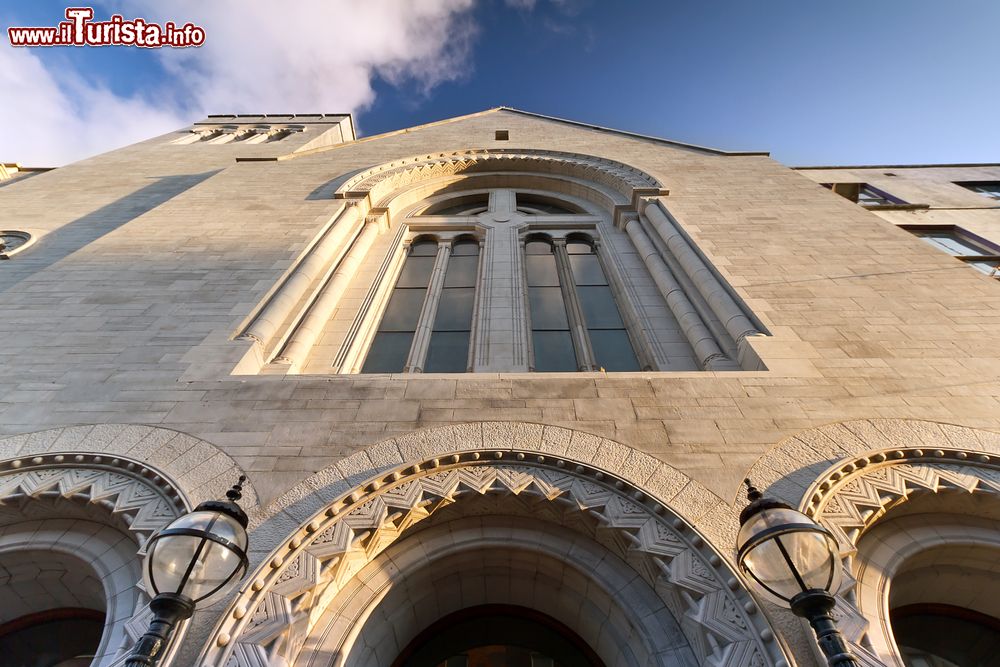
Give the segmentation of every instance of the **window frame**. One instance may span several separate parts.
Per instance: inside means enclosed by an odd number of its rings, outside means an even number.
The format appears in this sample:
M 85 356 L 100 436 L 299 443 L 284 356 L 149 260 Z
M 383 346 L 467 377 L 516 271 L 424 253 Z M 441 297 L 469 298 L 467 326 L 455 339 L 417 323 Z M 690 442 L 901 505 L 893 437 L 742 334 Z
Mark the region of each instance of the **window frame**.
M 866 182 L 834 182 L 830 183 L 820 183 L 821 186 L 867 209 L 876 209 L 884 207 L 905 206 L 910 205 L 906 201 Z M 867 193 L 872 199 L 879 200 L 873 203 L 872 200 L 862 200 L 862 194 Z
M 962 242 L 980 247 L 983 252 L 979 254 L 954 254 L 925 240 L 924 242 L 935 247 L 941 252 L 969 264 L 974 264 L 982 262 L 989 262 L 995 265 L 992 272 L 988 273 L 972 266 L 978 272 L 995 279 L 1000 280 L 1000 246 L 971 232 L 957 225 L 935 225 L 899 225 L 900 228 L 923 240 L 924 236 L 935 234 L 947 234 Z
M 994 201 L 1000 202 L 1000 180 L 982 180 L 978 181 L 955 181 L 954 184 L 962 187 L 976 194 Z
M 527 225 L 520 233 L 520 249 L 523 257 L 527 257 L 526 244 L 534 240 L 545 240 L 552 244 L 556 268 L 577 364 L 576 370 L 563 372 L 640 372 L 652 369 L 635 330 L 633 318 L 625 306 L 627 302 L 613 273 L 609 269 L 597 225 L 583 224 L 551 224 L 538 223 Z M 580 297 L 580 287 L 577 283 L 570 261 L 571 254 L 566 250 L 566 244 L 579 241 L 591 246 L 593 255 L 597 260 L 621 323 L 621 327 L 609 327 L 588 326 Z M 635 370 L 606 371 L 597 361 L 592 342 L 591 331 L 624 331 L 636 363 Z M 524 282 L 529 353 L 529 372 L 561 372 L 557 371 L 538 371 L 534 346 L 534 335 L 536 330 L 533 326 L 529 292 L 530 288 L 527 272 L 527 262 L 523 262 Z
M 395 268 L 391 280 L 392 287 L 387 290 L 378 310 L 371 315 L 371 333 L 363 348 L 357 368 L 359 374 L 422 373 L 430 355 L 430 346 L 434 336 L 439 302 L 447 289 L 453 289 L 445 286 L 447 271 L 452 252 L 456 245 L 472 241 L 478 244 L 476 271 L 470 323 L 467 331 L 469 336 L 466 365 L 464 371 L 427 371 L 437 373 L 472 372 L 482 279 L 484 249 L 486 230 L 475 226 L 461 225 L 449 225 L 446 231 L 442 231 L 440 225 L 426 224 L 409 225 L 399 247 L 402 259 Z M 382 324 L 414 246 L 425 242 L 434 242 L 438 246 L 433 265 L 410 344 L 402 369 L 394 371 L 364 371 L 374 347 L 376 338 L 382 332 Z M 442 252 L 442 247 L 447 247 L 448 251 Z M 450 330 L 443 333 L 456 333 Z

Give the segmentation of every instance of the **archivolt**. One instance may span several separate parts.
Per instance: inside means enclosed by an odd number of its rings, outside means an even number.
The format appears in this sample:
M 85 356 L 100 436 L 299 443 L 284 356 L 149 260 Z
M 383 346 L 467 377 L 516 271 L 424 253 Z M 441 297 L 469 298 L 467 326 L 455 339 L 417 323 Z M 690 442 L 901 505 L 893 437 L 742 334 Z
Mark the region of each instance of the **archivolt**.
M 847 583 L 838 600 L 836 612 L 842 630 L 865 663 L 882 664 L 869 650 L 866 639 L 870 622 L 857 607 L 852 559 L 861 536 L 891 510 L 918 494 L 950 492 L 1000 494 L 1000 433 L 926 421 L 893 419 L 874 419 L 836 423 L 797 434 L 766 454 L 749 473 L 752 478 L 767 485 L 770 493 L 799 504 L 800 509 L 831 530 L 837 538 L 842 550 Z
M 625 482 L 591 466 L 533 452 L 508 450 L 450 454 L 388 471 L 321 510 L 274 551 L 221 621 L 201 662 L 231 666 L 292 665 L 331 600 L 352 577 L 412 527 L 441 509 L 469 497 L 496 496 L 531 497 L 597 518 L 603 529 L 613 531 L 627 548 L 629 562 L 659 594 L 678 621 L 692 649 L 703 664 L 730 665 L 787 664 L 767 622 L 728 565 L 698 533 L 666 507 Z
M 496 149 L 492 150 L 474 150 L 409 157 L 373 167 L 350 178 L 335 193 L 336 198 L 359 198 L 368 195 L 371 206 L 379 206 L 387 196 L 416 182 L 443 177 L 502 171 L 519 171 L 545 174 L 555 173 L 603 184 L 630 201 L 638 188 L 644 194 L 667 194 L 660 191 L 663 185 L 649 174 L 617 161 L 583 154 L 531 149 Z

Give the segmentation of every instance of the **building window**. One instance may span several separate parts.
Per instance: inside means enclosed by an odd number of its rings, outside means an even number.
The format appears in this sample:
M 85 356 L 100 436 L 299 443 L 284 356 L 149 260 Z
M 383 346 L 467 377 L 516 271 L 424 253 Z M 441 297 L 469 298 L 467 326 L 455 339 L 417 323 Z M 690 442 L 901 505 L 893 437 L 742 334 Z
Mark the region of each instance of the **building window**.
M 419 239 L 412 243 L 383 315 L 378 329 L 362 369 L 362 373 L 402 372 L 405 368 L 421 314 L 438 253 L 437 240 Z
M 408 214 L 408 233 L 416 236 L 406 251 L 398 276 L 387 294 L 374 285 L 372 294 L 382 293 L 371 317 L 380 317 L 360 366 L 361 373 L 443 373 L 470 372 L 482 367 L 523 372 L 628 371 L 642 370 L 635 339 L 616 300 L 617 288 L 610 280 L 595 236 L 601 218 L 588 212 L 580 200 L 569 201 L 546 193 L 497 188 L 486 191 L 462 193 L 415 206 Z M 488 264 L 481 268 L 481 253 Z
M 479 262 L 479 242 L 473 238 L 465 237 L 455 242 L 447 262 L 443 286 L 438 304 L 426 359 L 422 367 L 424 372 L 464 372 L 469 370 L 468 358 L 474 311 Z
M 978 182 L 959 182 L 956 184 L 993 200 L 1000 200 L 1000 181 L 980 181 Z
M 461 236 L 452 244 L 421 236 L 411 244 L 361 371 L 366 373 L 418 372 L 466 372 L 469 368 L 468 359 L 473 320 L 479 263 L 479 242 L 472 236 Z
M 865 183 L 825 183 L 821 185 L 846 198 L 867 208 L 883 206 L 893 206 L 904 205 L 908 203 L 884 191 Z
M 640 366 L 593 241 L 588 235 L 576 234 L 555 241 L 546 235 L 536 234 L 529 237 L 525 244 L 525 262 L 535 371 L 544 372 L 583 370 L 638 371 Z
M 567 203 L 542 196 L 526 193 L 517 193 L 516 198 L 516 210 L 520 213 L 528 215 L 572 215 L 584 212 L 572 207 Z
M 1000 246 L 995 245 L 959 227 L 950 225 L 942 226 L 925 226 L 903 226 L 901 227 L 942 251 L 947 253 L 989 276 L 1000 279 Z
M 546 372 L 559 371 L 575 371 L 579 369 L 577 361 L 578 352 L 574 352 L 574 342 L 571 334 L 563 287 L 560 280 L 555 246 L 547 236 L 535 236 L 525 243 L 525 265 L 531 326 L 531 335 L 535 361 L 533 370 Z

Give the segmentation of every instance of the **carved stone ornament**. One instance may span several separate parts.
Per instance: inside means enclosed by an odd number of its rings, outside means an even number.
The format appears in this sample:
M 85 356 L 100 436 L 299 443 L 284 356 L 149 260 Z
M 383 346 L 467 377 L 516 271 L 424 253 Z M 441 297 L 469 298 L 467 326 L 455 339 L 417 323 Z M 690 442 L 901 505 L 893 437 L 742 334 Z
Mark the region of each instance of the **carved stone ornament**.
M 494 149 L 444 153 L 411 157 L 379 165 L 358 174 L 344 183 L 335 194 L 335 198 L 356 198 L 368 195 L 373 206 L 389 194 L 415 182 L 441 177 L 499 171 L 515 171 L 560 174 L 603 184 L 622 195 L 626 201 L 631 200 L 634 191 L 638 189 L 648 194 L 660 194 L 662 186 L 658 180 L 644 172 L 614 160 L 581 154 L 527 149 Z
M 451 454 L 390 470 L 319 511 L 272 552 L 266 562 L 247 583 L 217 627 L 199 664 L 233 667 L 294 666 L 302 646 L 314 641 L 327 605 L 354 576 L 412 528 L 445 507 L 457 508 L 466 498 L 530 499 L 543 505 L 558 504 L 562 512 L 596 522 L 601 532 L 620 544 L 629 564 L 661 599 L 677 622 L 700 665 L 788 665 L 768 622 L 726 561 L 688 524 L 646 493 L 601 470 L 560 458 L 510 450 Z
M 22 515 L 24 510 L 30 513 L 29 500 L 58 497 L 103 508 L 134 536 L 139 546 L 143 545 L 150 535 L 189 509 L 177 489 L 157 472 L 140 462 L 120 457 L 79 453 L 54 453 L 0 462 L 0 525 Z
M 89 453 L 57 452 L 0 461 L 0 527 L 0 551 L 37 550 L 67 550 L 91 565 L 102 578 L 108 616 L 94 664 L 109 667 L 122 664 L 137 639 L 145 631 L 152 616 L 146 595 L 138 587 L 142 549 L 150 535 L 190 508 L 175 487 L 160 474 L 143 463 L 126 458 Z M 108 531 L 107 542 L 102 532 L 90 532 L 74 542 L 72 519 L 80 519 L 87 525 L 101 524 L 117 529 Z M 48 520 L 59 523 L 58 537 L 46 538 L 43 530 Z M 122 532 L 131 535 L 134 543 L 121 539 Z M 184 636 L 182 627 L 177 638 Z
M 846 637 L 855 644 L 859 656 L 866 664 L 879 665 L 883 663 L 868 650 L 866 638 L 871 621 L 858 609 L 851 562 L 861 536 L 891 510 L 916 495 L 954 491 L 969 493 L 1000 495 L 1000 455 L 971 450 L 951 448 L 902 447 L 876 450 L 843 459 L 823 473 L 805 494 L 800 508 L 834 533 L 841 547 L 845 570 L 845 588 L 839 597 L 835 614 Z

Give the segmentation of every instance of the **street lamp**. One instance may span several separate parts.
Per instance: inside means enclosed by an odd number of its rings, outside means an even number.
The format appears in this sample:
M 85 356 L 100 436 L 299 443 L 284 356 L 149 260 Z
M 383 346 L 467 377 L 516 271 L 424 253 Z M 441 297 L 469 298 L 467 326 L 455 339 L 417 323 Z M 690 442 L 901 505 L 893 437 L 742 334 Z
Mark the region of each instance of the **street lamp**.
M 240 476 L 239 481 L 226 494 L 227 500 L 212 500 L 201 503 L 191 512 L 179 517 L 147 541 L 143 573 L 147 593 L 154 596 L 149 605 L 154 615 L 147 631 L 137 643 L 124 667 L 153 667 L 159 662 L 177 623 L 190 617 L 197 606 L 211 603 L 225 596 L 244 576 L 248 567 L 247 550 L 247 515 L 236 503 L 242 496 L 242 485 L 247 477 Z
M 781 501 L 764 496 L 747 479 L 749 505 L 741 513 L 737 561 L 741 572 L 749 578 L 763 597 L 792 610 L 797 615 L 807 619 L 815 631 L 818 643 L 831 667 L 856 667 L 860 666 L 837 627 L 831 614 L 842 577 L 839 550 L 832 534 L 809 517 Z

